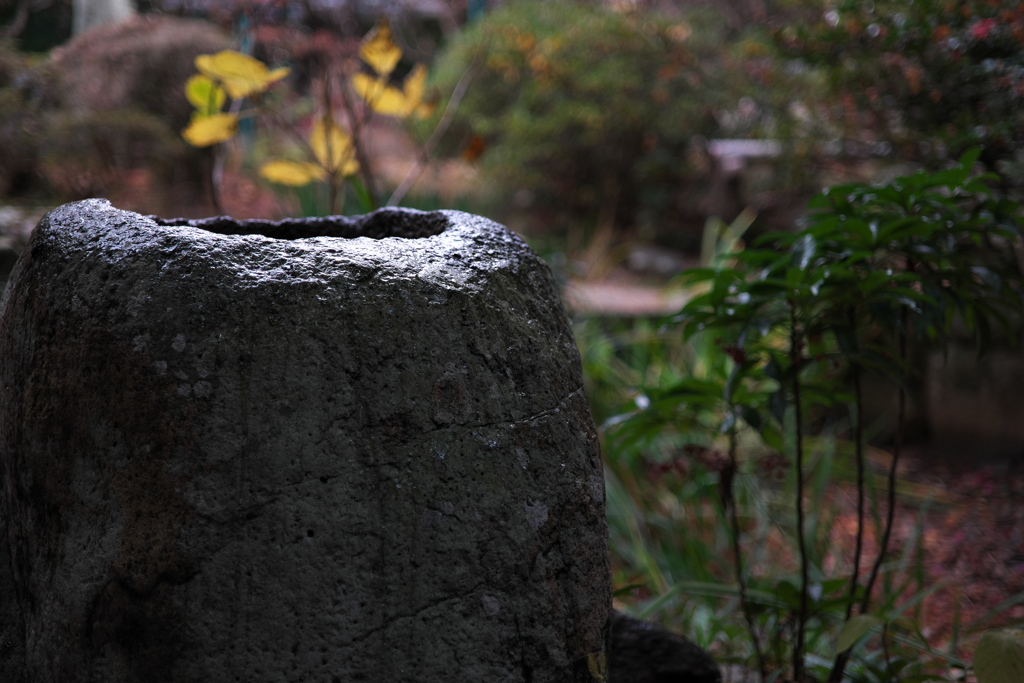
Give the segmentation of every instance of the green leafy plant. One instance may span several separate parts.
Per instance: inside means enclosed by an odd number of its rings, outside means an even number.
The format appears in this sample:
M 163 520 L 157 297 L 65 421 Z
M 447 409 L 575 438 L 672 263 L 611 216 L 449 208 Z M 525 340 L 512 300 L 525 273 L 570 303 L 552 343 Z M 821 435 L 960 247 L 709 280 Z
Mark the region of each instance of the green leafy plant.
M 642 406 L 613 425 L 611 440 L 649 448 L 675 434 L 674 445 L 715 464 L 722 512 L 728 519 L 739 600 L 762 677 L 788 652 L 791 678 L 804 681 L 808 666 L 838 682 L 866 634 L 881 631 L 882 651 L 858 655 L 857 675 L 868 680 L 903 680 L 930 675 L 914 657 L 894 656 L 892 647 L 923 649 L 934 656 L 914 622 L 905 620 L 907 584 L 880 600 L 877 581 L 885 572 L 895 511 L 896 470 L 902 448 L 906 386 L 915 369 L 908 352 L 911 339 L 942 346 L 955 324 L 967 328 L 984 351 L 998 327 L 1013 333 L 1020 324 L 1021 278 L 1011 248 L 1019 238 L 1018 205 L 993 196 L 993 178 L 972 173 L 979 154 L 974 150 L 945 172 L 913 174 L 883 186 L 851 185 L 831 189 L 814 200 L 805 226 L 798 233 L 773 234 L 709 267 L 688 271 L 684 280 L 698 292 L 674 321 L 701 352 L 702 362 L 690 364 L 691 373 L 644 390 Z M 745 526 L 738 513 L 736 487 L 741 478 L 740 452 L 776 457 L 790 467 L 795 575 L 771 586 L 750 574 L 739 540 Z M 866 575 L 861 575 L 870 488 L 865 463 L 867 441 L 862 383 L 867 372 L 887 376 L 899 398 L 884 517 L 879 522 L 879 548 Z M 857 484 L 857 529 L 850 577 L 831 578 L 825 574 L 820 531 L 831 523 L 810 499 L 819 499 L 825 452 L 833 451 L 841 419 L 843 451 L 852 454 Z M 768 615 L 791 636 L 789 648 L 777 637 L 762 639 Z M 823 643 L 842 624 L 835 661 L 825 667 Z M 918 585 L 921 596 L 931 589 Z

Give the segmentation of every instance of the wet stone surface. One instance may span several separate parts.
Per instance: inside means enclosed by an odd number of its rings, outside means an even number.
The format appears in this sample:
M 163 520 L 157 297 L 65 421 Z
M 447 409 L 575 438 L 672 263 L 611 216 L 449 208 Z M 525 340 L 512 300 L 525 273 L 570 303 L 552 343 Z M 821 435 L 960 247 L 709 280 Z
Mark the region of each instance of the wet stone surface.
M 60 207 L 43 218 L 12 276 L 0 315 L 0 454 L 6 546 L 0 553 L 0 643 L 4 681 L 236 681 L 591 681 L 608 633 L 610 590 L 602 476 L 597 439 L 582 388 L 579 358 L 550 273 L 524 243 L 500 225 L 464 213 L 385 210 L 359 218 L 273 223 L 216 219 L 194 222 L 154 220 L 90 200 Z

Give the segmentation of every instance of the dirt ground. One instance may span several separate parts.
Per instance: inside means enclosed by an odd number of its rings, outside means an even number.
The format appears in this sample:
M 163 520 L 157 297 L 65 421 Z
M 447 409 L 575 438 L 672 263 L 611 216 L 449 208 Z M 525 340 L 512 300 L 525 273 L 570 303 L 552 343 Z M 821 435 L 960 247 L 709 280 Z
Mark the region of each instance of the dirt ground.
M 1024 604 L 1014 606 L 988 620 L 986 612 L 1018 594 L 1024 603 L 1024 473 L 1020 456 L 1014 461 L 976 467 L 965 464 L 952 465 L 939 461 L 922 449 L 910 453 L 900 476 L 908 485 L 898 508 L 897 546 L 910 535 L 919 515 L 925 514 L 924 563 L 930 585 L 938 583 L 943 586 L 924 602 L 925 635 L 944 641 L 952 637 L 951 626 L 958 615 L 962 625 L 976 622 L 978 628 L 1024 622 Z
M 965 458 L 952 465 L 924 447 L 908 448 L 898 467 L 897 508 L 889 555 L 890 561 L 899 560 L 905 548 L 920 549 L 920 554 L 910 553 L 909 562 L 921 568 L 905 592 L 906 599 L 933 586 L 934 590 L 914 609 L 902 616 L 921 620 L 923 634 L 933 647 L 946 652 L 956 640 L 955 653 L 965 662 L 973 661 L 973 648 L 979 634 L 990 628 L 1024 625 L 1024 470 L 1019 459 L 975 467 Z M 856 488 L 850 484 L 839 487 L 832 501 L 839 511 L 836 527 L 844 531 L 843 538 L 832 538 L 852 558 L 856 527 Z M 877 537 L 870 528 L 866 536 L 862 577 L 868 573 L 878 546 Z M 878 477 L 885 477 L 891 458 L 882 451 L 873 451 L 869 470 Z M 1017 604 L 1005 604 L 1016 596 Z M 921 530 L 920 543 L 914 541 Z

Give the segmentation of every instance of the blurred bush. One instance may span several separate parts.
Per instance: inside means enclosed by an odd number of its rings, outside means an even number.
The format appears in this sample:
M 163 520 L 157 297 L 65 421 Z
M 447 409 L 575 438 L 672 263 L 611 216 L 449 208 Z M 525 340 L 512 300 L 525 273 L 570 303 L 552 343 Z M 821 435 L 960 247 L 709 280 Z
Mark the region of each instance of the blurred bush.
M 176 132 L 188 123 L 193 108 L 182 95 L 183 84 L 194 72 L 194 58 L 200 54 L 215 52 L 228 47 L 231 39 L 223 32 L 208 22 L 150 15 L 142 16 L 95 28 L 80 35 L 50 53 L 53 70 L 53 86 L 63 108 L 75 112 L 127 109 L 136 109 L 159 116 Z
M 157 213 L 198 207 L 204 203 L 210 162 L 209 155 L 188 148 L 177 132 L 187 124 L 192 108 L 182 94 L 183 85 L 192 72 L 195 55 L 226 48 L 230 39 L 209 23 L 165 17 L 138 17 L 88 31 L 45 56 L 20 53 L 10 43 L 0 44 L 0 186 L 0 195 L 49 195 L 49 202 L 101 195 L 119 199 L 126 208 Z
M 943 0 L 877 0 L 873 2 L 842 0 L 824 6 L 816 0 L 799 0 L 810 20 L 776 30 L 776 42 L 788 56 L 797 58 L 827 74 L 830 87 L 830 117 L 848 139 L 872 139 L 888 142 L 899 157 L 937 167 L 958 157 L 968 148 L 983 145 L 982 163 L 1003 174 L 1007 184 L 1024 191 L 1024 4 L 970 0 L 954 3 Z
M 10 41 L 1 41 L 0 46 L 0 123 L 0 146 L 4 151 L 4 161 L 0 163 L 0 196 L 7 194 L 13 179 L 24 165 L 23 156 L 25 155 L 21 132 L 22 127 L 19 114 L 23 109 L 22 99 L 16 89 L 11 86 L 20 67 L 21 60 Z
M 703 225 L 703 216 L 716 210 L 708 205 L 707 188 L 713 164 L 706 152 L 706 140 L 718 137 L 767 137 L 791 140 L 797 132 L 790 105 L 802 86 L 802 75 L 781 70 L 766 41 L 755 35 L 734 40 L 719 13 L 695 10 L 669 17 L 650 11 L 616 11 L 601 3 L 523 1 L 502 6 L 456 37 L 435 66 L 434 85 L 449 93 L 469 69 L 474 77 L 441 152 L 479 160 L 487 186 L 503 204 L 538 210 L 550 223 L 584 223 L 669 230 L 681 224 Z M 776 191 L 799 190 L 804 178 L 779 176 Z
M 30 53 L 44 52 L 68 40 L 71 36 L 75 0 L 0 0 L 0 36 L 7 39 L 16 39 L 20 50 Z
M 188 150 L 178 134 L 158 116 L 135 108 L 77 114 L 62 112 L 52 114 L 47 121 L 47 133 L 35 149 L 40 172 L 47 180 L 51 190 L 62 197 L 83 197 L 102 196 L 110 192 L 112 188 L 126 185 L 125 175 L 135 169 L 147 169 L 144 182 L 152 178 L 173 180 L 175 166 L 185 163 Z M 153 206 L 150 210 L 157 210 L 164 207 Z

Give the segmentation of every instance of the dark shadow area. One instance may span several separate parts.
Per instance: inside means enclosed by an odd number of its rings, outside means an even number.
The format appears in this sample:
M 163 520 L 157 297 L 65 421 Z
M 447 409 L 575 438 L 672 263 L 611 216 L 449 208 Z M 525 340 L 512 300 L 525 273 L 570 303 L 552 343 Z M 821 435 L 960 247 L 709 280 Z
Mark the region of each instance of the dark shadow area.
M 364 216 L 350 218 L 342 216 L 317 217 L 276 221 L 254 220 L 238 220 L 223 216 L 201 219 L 166 219 L 151 217 L 159 225 L 173 227 L 194 227 L 225 235 L 243 235 L 258 234 L 274 239 L 291 240 L 318 237 L 335 237 L 348 238 L 367 237 L 373 239 L 396 237 L 410 239 L 424 238 L 440 234 L 449 226 L 448 218 L 440 212 L 422 212 L 405 209 L 400 210 L 384 208 Z

